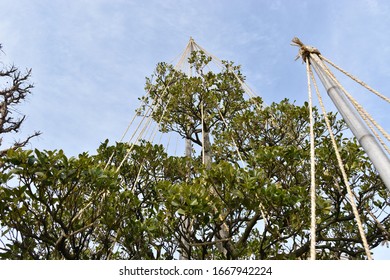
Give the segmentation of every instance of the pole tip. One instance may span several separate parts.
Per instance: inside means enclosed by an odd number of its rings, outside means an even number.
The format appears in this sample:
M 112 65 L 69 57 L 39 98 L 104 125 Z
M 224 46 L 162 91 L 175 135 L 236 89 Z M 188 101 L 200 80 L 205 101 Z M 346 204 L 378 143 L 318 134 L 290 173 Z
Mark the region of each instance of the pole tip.
M 300 58 L 305 62 L 309 59 L 311 54 L 315 54 L 319 55 L 321 54 L 319 50 L 317 48 L 303 44 L 303 43 L 298 37 L 294 37 L 292 40 L 292 41 L 291 45 L 300 47 L 299 48 L 299 52 L 295 59 L 296 60 Z

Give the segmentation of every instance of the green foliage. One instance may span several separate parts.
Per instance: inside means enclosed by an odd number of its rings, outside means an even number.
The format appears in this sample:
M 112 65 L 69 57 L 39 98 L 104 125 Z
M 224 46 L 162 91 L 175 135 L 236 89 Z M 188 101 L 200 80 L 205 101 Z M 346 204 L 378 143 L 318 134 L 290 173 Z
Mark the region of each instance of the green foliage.
M 77 215 L 89 201 L 96 206 L 101 198 L 96 195 L 101 194 L 104 189 L 113 192 L 118 189 L 112 174 L 104 171 L 102 167 L 93 164 L 93 159 L 86 154 L 80 154 L 78 158 L 67 158 L 62 151 L 36 151 L 9 150 L 5 161 L 8 171 L 8 184 L 1 184 L 3 192 L 0 199 L 0 204 L 4 207 L 2 213 L 2 225 L 8 228 L 5 244 L 13 247 L 12 251 L 2 248 L 1 253 L 2 258 L 19 258 L 23 259 L 30 258 L 36 259 L 43 258 L 83 258 L 82 249 L 88 246 L 88 242 L 92 242 L 93 235 L 82 230 L 86 227 L 91 229 L 101 213 L 98 207 L 87 207 L 83 212 L 83 219 L 76 219 Z
M 155 107 L 152 113 L 153 118 L 161 124 L 161 129 L 163 132 L 174 131 L 200 145 L 202 145 L 199 134 L 202 129 L 201 125 L 202 121 L 202 108 L 203 106 L 204 124 L 204 130 L 209 131 L 218 123 L 222 122 L 222 118 L 232 115 L 246 107 L 246 102 L 243 97 L 243 91 L 239 82 L 236 78 L 234 73 L 244 81 L 244 77 L 241 75 L 239 66 L 235 66 L 229 62 L 224 62 L 226 69 L 219 73 L 203 72 L 212 59 L 207 57 L 201 52 L 193 52 L 189 61 L 193 66 L 196 75 L 190 76 L 180 71 L 176 70 L 172 66 L 165 63 L 161 63 L 157 65 L 154 76 L 146 81 L 146 85 L 147 95 L 141 99 L 144 104 L 138 114 L 147 114 L 149 108 Z
M 146 88 L 149 94 L 143 98 L 144 105 L 137 113 L 151 116 L 161 124 L 162 132 L 175 132 L 197 144 L 202 145 L 201 130 L 212 134 L 213 143 L 210 148 L 212 162 L 207 166 L 202 164 L 200 157 L 185 157 L 169 156 L 162 146 L 144 142 L 131 146 L 120 142 L 112 146 L 106 140 L 98 149 L 96 155 L 82 154 L 75 158 L 67 158 L 62 151 L 11 150 L 1 158 L 3 171 L 0 177 L 0 259 L 175 259 L 181 254 L 193 259 L 305 259 L 309 258 L 310 200 L 310 156 L 308 104 L 296 105 L 286 100 L 264 107 L 261 98 L 245 99 L 241 86 L 233 73 L 244 80 L 238 66 L 225 62 L 226 69 L 218 73 L 205 72 L 211 60 L 201 52 L 194 52 L 190 58 L 195 76 L 189 76 L 164 63 L 158 64 L 154 77 L 147 80 Z M 346 191 L 323 118 L 314 107 L 317 202 L 317 259 L 364 259 L 364 252 Z M 357 207 L 363 221 L 370 247 L 374 248 L 389 239 L 386 229 L 390 228 L 389 195 L 381 180 L 355 139 L 343 136 L 345 124 L 330 112 L 331 125 L 341 152 L 350 184 L 356 195 Z M 380 221 L 385 230 L 377 224 L 372 215 Z M 202 128 L 201 109 L 203 105 L 204 123 Z

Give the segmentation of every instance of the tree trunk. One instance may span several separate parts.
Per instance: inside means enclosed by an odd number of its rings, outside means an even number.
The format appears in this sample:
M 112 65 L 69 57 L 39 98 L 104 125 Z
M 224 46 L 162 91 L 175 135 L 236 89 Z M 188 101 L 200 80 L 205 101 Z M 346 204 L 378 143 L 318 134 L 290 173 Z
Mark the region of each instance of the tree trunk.
M 211 149 L 210 136 L 210 132 L 206 130 L 204 130 L 203 135 L 203 144 L 202 142 L 203 148 L 202 147 L 203 153 L 203 164 L 205 165 L 206 169 L 209 169 L 211 167 L 212 159 Z
M 211 144 L 210 137 L 210 133 L 208 129 L 204 128 L 203 131 L 203 149 L 202 147 L 203 153 L 203 163 L 207 169 L 211 168 L 212 159 Z M 226 257 L 227 255 L 227 251 L 224 247 L 224 242 L 219 242 L 220 240 L 224 240 L 228 238 L 229 238 L 229 231 L 228 227 L 225 222 L 221 225 L 221 228 L 219 232 L 220 238 L 216 238 L 216 245 L 218 250 Z M 211 192 L 216 195 L 213 189 L 212 188 Z
M 181 237 L 182 251 L 180 254 L 179 259 L 182 260 L 189 260 L 190 258 L 190 250 L 191 250 L 190 246 L 188 242 L 189 238 L 188 233 L 186 237 Z M 187 158 L 191 158 L 192 154 L 192 143 L 190 139 L 186 137 L 185 142 L 185 155 Z M 186 217 L 180 217 L 183 221 L 183 229 L 182 227 L 183 232 L 185 232 L 190 229 L 189 228 L 190 220 Z M 187 181 L 189 181 L 190 177 L 190 166 L 187 166 L 188 172 L 187 177 Z

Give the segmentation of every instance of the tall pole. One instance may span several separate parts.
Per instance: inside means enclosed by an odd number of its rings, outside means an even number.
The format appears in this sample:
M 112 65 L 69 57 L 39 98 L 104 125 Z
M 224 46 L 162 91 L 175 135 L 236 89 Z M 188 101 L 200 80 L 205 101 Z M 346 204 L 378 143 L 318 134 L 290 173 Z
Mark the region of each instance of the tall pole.
M 190 251 L 191 249 L 189 244 L 184 235 L 181 239 L 183 250 L 180 254 L 179 259 L 182 260 L 189 260 L 190 258 Z M 190 140 L 191 135 L 188 135 L 185 139 L 185 155 L 189 160 L 192 156 L 192 145 L 191 138 Z M 184 58 L 189 57 L 194 50 L 194 41 L 192 37 L 191 37 L 186 49 L 189 53 L 184 53 L 183 56 Z M 184 230 L 190 230 L 190 223 L 189 218 L 185 217 L 182 217 Z M 188 171 L 187 178 L 187 183 L 190 179 L 190 175 L 191 177 L 190 171 Z M 188 69 L 189 71 L 189 75 L 192 76 L 192 69 Z M 190 170 L 190 166 L 187 166 L 188 170 Z
M 356 110 L 355 111 L 341 89 L 328 75 L 324 70 L 325 66 L 322 61 L 316 53 L 310 53 L 310 62 L 325 88 L 329 96 L 335 105 L 350 129 L 359 142 L 362 147 L 366 152 L 387 188 L 390 190 L 390 161 L 380 145 L 376 140 L 367 127 Z

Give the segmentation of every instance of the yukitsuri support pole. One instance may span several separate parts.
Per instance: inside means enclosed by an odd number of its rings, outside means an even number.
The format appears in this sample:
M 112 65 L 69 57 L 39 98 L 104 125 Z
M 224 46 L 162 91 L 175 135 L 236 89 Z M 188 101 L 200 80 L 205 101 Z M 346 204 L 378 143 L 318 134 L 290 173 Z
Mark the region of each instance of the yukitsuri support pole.
M 183 248 L 183 252 L 180 253 L 179 259 L 182 260 L 190 260 L 191 248 L 189 243 L 184 236 L 183 238 L 182 236 L 181 240 Z M 189 160 L 192 156 L 192 143 L 189 135 L 185 140 L 185 155 Z M 183 59 L 190 57 L 192 52 L 195 50 L 194 45 L 194 41 L 192 37 L 191 37 L 189 42 L 186 48 L 186 52 L 188 49 L 188 52 L 183 54 Z M 183 217 L 183 225 L 186 231 L 190 229 L 190 222 L 188 217 Z M 190 172 L 187 175 L 187 181 L 189 181 L 191 175 Z M 189 71 L 188 75 L 192 76 L 192 69 L 188 69 Z M 188 165 L 188 171 L 190 168 Z
M 353 108 L 341 89 L 328 75 L 324 70 L 325 66 L 316 52 L 310 54 L 310 62 L 325 88 L 329 96 L 335 105 L 350 129 L 359 142 L 362 147 L 365 151 L 376 169 L 387 188 L 390 190 L 390 161 L 380 145 L 376 140 L 364 123 L 359 114 Z

